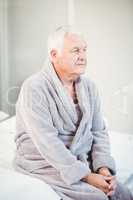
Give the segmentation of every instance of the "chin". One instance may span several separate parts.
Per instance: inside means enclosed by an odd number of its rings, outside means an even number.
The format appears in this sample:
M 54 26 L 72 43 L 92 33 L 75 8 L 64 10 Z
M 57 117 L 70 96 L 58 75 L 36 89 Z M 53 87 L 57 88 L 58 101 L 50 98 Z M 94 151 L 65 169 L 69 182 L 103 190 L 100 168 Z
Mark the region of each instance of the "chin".
M 85 73 L 85 69 L 84 69 L 80 71 L 80 74 L 84 74 Z
M 77 72 L 80 74 L 86 73 L 85 72 L 86 66 L 85 65 L 81 65 L 77 68 Z
M 79 72 L 74 74 L 73 76 L 73 80 L 75 80 L 79 78 L 81 74 L 82 76 L 85 72 L 85 69 L 83 72 L 83 70 Z
M 81 75 L 85 73 L 85 69 L 80 69 L 78 72 L 79 75 Z

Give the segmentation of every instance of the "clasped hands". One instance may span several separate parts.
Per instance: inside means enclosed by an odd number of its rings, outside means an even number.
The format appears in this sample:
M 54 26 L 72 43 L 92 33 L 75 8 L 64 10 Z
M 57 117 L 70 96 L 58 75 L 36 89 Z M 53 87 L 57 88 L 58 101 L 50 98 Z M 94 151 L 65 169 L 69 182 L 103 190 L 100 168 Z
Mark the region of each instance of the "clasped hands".
M 108 196 L 112 196 L 115 192 L 115 191 L 117 184 L 116 177 L 111 175 L 110 171 L 109 170 L 107 167 L 103 167 L 98 170 L 98 173 L 91 173 L 85 177 L 84 176 L 83 181 L 87 182 L 87 183 L 96 187 L 101 190 Z

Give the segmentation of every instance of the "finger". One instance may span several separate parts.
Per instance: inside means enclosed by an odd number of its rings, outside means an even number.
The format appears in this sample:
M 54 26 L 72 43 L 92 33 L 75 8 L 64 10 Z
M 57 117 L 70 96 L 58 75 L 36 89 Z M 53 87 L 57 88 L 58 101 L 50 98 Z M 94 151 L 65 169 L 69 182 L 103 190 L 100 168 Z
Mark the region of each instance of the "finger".
M 104 180 L 106 181 L 110 181 L 115 178 L 112 176 L 104 176 Z
M 101 187 L 100 189 L 107 195 L 110 191 L 107 187 Z
M 113 180 L 110 182 L 109 189 L 116 189 L 117 185 L 117 184 L 116 180 Z
M 107 195 L 108 196 L 112 196 L 116 193 L 114 192 L 116 191 L 112 190 L 108 192 Z
M 112 183 L 113 185 L 112 181 L 115 181 L 116 183 L 116 179 L 115 176 L 110 176 L 112 177 L 105 177 L 106 182 L 110 184 Z M 110 189 L 112 186 L 111 184 Z
M 104 180 L 103 181 L 103 182 L 100 187 L 102 191 L 106 193 L 106 195 L 109 191 L 109 183 Z
M 106 192 L 106 194 L 109 190 L 109 186 L 111 186 L 105 181 L 104 180 L 103 188 Z

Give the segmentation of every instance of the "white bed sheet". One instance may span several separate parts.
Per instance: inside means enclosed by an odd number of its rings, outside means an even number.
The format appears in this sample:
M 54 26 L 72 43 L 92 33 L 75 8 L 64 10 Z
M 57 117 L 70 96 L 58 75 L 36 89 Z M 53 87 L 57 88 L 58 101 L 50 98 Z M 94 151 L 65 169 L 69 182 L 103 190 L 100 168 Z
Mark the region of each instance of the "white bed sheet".
M 61 199 L 56 193 L 49 185 L 38 179 L 30 177 L 26 175 L 21 174 L 12 170 L 7 170 L 0 168 L 0 199 L 3 200 L 30 200 L 28 199 L 35 200 L 59 200 Z
M 112 155 L 114 158 L 116 162 L 117 174 L 118 180 L 123 183 L 129 188 L 133 195 L 133 160 L 132 156 L 133 146 L 133 134 L 129 134 L 116 132 L 110 132 L 110 136 L 111 146 Z

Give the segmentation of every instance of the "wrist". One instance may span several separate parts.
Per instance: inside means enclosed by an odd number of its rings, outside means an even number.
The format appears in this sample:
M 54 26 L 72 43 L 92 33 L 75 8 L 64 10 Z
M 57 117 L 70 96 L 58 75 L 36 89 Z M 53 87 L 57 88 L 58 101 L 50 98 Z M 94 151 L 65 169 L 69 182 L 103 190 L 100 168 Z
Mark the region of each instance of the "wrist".
M 108 167 L 102 167 L 98 169 L 98 173 L 103 175 L 106 176 L 111 176 L 112 175 Z
M 82 181 L 87 182 L 88 178 L 88 175 L 84 177 L 83 176 Z

